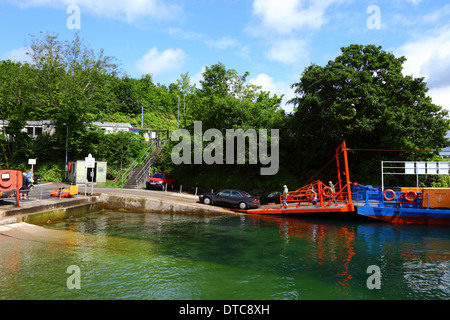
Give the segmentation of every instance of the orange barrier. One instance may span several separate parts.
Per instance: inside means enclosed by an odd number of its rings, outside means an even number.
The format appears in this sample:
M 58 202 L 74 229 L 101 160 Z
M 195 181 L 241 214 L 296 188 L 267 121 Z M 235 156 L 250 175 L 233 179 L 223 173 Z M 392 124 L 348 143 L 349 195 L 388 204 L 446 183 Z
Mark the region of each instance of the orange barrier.
M 324 212 L 353 212 L 355 211 L 351 195 L 351 188 L 352 184 L 349 177 L 349 171 L 347 153 L 348 149 L 346 149 L 345 141 L 336 149 L 335 160 L 336 158 L 338 182 L 332 185 L 335 191 L 330 187 L 326 185 L 319 180 L 308 184 L 297 190 L 289 192 L 280 196 L 280 208 L 264 208 L 248 210 L 247 213 L 256 214 L 272 214 Z M 343 155 L 344 171 L 341 173 L 339 159 Z
M 6 197 L 14 194 L 15 191 L 17 200 L 15 205 L 19 206 L 19 201 L 20 191 L 19 191 L 23 184 L 23 176 L 22 171 L 13 169 L 0 169 L 0 197 Z

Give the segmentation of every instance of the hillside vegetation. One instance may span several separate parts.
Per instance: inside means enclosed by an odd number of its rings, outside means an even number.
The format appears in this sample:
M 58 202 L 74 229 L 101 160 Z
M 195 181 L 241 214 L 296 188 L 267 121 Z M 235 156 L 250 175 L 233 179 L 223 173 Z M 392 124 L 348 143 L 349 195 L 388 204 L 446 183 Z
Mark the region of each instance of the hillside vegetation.
M 333 157 L 335 149 L 344 140 L 351 149 L 420 150 L 439 150 L 449 145 L 446 134 L 450 128 L 447 111 L 432 103 L 425 79 L 402 75 L 402 68 L 405 58 L 395 56 L 374 45 L 352 45 L 342 49 L 341 55 L 324 66 L 309 65 L 292 86 L 296 91 L 296 97 L 289 102 L 295 106 L 293 114 L 286 114 L 281 105 L 282 98 L 265 91 L 247 81 L 249 73 L 240 74 L 219 62 L 206 68 L 199 86 L 192 84 L 188 73 L 180 75 L 180 79 L 169 85 L 155 83 L 150 73 L 138 79 L 131 78 L 121 69 L 116 58 L 108 56 L 102 51 L 95 52 L 81 41 L 78 34 L 71 40 L 62 40 L 50 33 L 31 37 L 30 53 L 31 63 L 22 63 L 5 60 L 0 62 L 0 119 L 9 121 L 8 134 L 13 138 L 8 140 L 5 135 L 0 135 L 0 166 L 25 169 L 29 158 L 37 158 L 37 171 L 44 180 L 63 180 L 67 138 L 69 160 L 84 159 L 90 152 L 96 159 L 108 161 L 108 178 L 112 180 L 145 150 L 146 144 L 142 136 L 131 133 L 105 135 L 101 129 L 91 127 L 92 122 L 129 122 L 132 126 L 141 128 L 141 111 L 144 110 L 142 132 L 148 129 L 170 135 L 179 126 L 192 135 L 192 147 L 194 143 L 194 121 L 201 121 L 203 133 L 210 129 L 215 129 L 215 139 L 204 139 L 201 152 L 211 143 L 226 143 L 226 130 L 266 129 L 268 133 L 268 154 L 276 150 L 271 147 L 271 129 L 279 129 L 279 169 L 276 175 L 261 176 L 261 158 L 254 164 L 250 164 L 250 151 L 247 143 L 244 164 L 227 164 L 225 151 L 221 154 L 212 153 L 217 164 L 193 163 L 174 164 L 171 157 L 173 149 L 180 142 L 174 141 L 166 144 L 156 169 L 170 171 L 185 188 L 217 189 L 231 187 L 253 190 L 279 190 L 285 182 L 294 188 L 299 187 L 322 168 Z M 352 180 L 375 185 L 379 180 L 379 162 L 384 159 L 427 159 L 436 156 L 436 152 L 379 152 L 355 151 L 350 154 Z M 42 135 L 34 140 L 21 131 L 27 120 L 55 120 L 58 124 L 54 136 Z M 316 176 L 325 180 L 335 180 L 335 166 L 331 165 Z

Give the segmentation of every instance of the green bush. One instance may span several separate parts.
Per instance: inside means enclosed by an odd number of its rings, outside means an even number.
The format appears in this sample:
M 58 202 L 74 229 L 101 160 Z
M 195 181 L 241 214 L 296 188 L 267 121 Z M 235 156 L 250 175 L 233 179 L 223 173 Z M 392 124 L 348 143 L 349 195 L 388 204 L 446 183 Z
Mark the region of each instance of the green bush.
M 65 166 L 63 162 L 58 162 L 60 163 L 47 163 L 41 164 L 43 165 L 37 164 L 34 168 L 34 174 L 40 176 L 41 180 L 41 182 L 58 182 L 63 181 L 65 172 Z

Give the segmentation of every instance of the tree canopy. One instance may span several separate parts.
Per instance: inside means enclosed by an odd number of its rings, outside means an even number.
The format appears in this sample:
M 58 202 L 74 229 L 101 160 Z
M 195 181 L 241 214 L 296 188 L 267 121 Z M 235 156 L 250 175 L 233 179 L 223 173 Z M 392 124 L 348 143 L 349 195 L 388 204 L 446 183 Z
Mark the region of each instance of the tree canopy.
M 323 67 L 313 64 L 306 68 L 298 82 L 292 85 L 297 96 L 289 102 L 296 106 L 290 122 L 290 132 L 293 138 L 290 146 L 297 145 L 295 157 L 302 160 L 301 168 L 313 167 L 313 163 L 325 163 L 329 152 L 345 140 L 350 148 L 359 149 L 408 150 L 433 150 L 446 147 L 449 143 L 445 136 L 449 129 L 448 112 L 433 103 L 427 93 L 428 89 L 424 79 L 401 74 L 406 57 L 398 58 L 374 45 L 351 45 L 342 49 L 342 54 Z M 379 161 L 383 156 L 376 154 L 355 154 L 355 171 L 360 173 L 359 178 L 364 176 L 372 168 L 379 168 L 372 160 Z M 390 157 L 406 156 L 403 154 L 386 153 Z M 408 154 L 409 158 L 416 158 L 418 154 Z
M 351 149 L 414 150 L 432 150 L 445 148 L 450 144 L 446 136 L 450 128 L 448 112 L 431 101 L 425 79 L 402 74 L 405 57 L 397 57 L 374 45 L 352 45 L 342 48 L 341 54 L 324 66 L 313 64 L 305 68 L 298 82 L 291 85 L 297 95 L 289 102 L 295 106 L 293 114 L 286 114 L 281 105 L 282 98 L 248 82 L 249 72 L 242 74 L 220 62 L 206 67 L 198 87 L 192 83 L 188 73 L 182 74 L 177 81 L 168 85 L 155 83 L 151 74 L 147 74 L 138 79 L 131 77 L 121 70 L 117 59 L 95 51 L 83 43 L 77 33 L 71 41 L 61 41 L 57 35 L 43 34 L 32 37 L 29 54 L 31 63 L 0 61 L 0 118 L 9 122 L 8 133 L 12 139 L 0 134 L 0 166 L 26 166 L 27 158 L 38 158 L 40 162 L 54 162 L 63 168 L 66 138 L 69 142 L 68 149 L 69 159 L 83 159 L 88 153 L 111 164 L 111 172 L 118 172 L 143 151 L 145 143 L 142 137 L 123 134 L 108 137 L 90 124 L 95 121 L 106 122 L 129 122 L 132 126 L 141 127 L 141 110 L 144 110 L 143 127 L 156 131 L 173 131 L 178 128 L 192 128 L 194 121 L 201 121 L 203 131 L 214 127 L 224 134 L 226 129 L 280 129 L 280 171 L 276 177 L 263 182 L 258 176 L 260 166 L 242 165 L 227 166 L 189 165 L 176 166 L 170 162 L 170 153 L 173 143 L 165 147 L 165 159 L 158 164 L 164 169 L 174 170 L 178 176 L 187 180 L 204 175 L 194 183 L 212 184 L 222 182 L 229 187 L 236 186 L 237 181 L 257 185 L 289 182 L 300 187 L 304 181 L 319 170 L 334 154 L 335 148 L 345 140 Z M 427 159 L 434 153 L 364 152 L 353 152 L 350 157 L 352 176 L 362 182 L 373 183 L 379 178 L 379 161 L 383 159 Z M 53 120 L 57 122 L 56 134 L 32 139 L 22 131 L 26 120 Z

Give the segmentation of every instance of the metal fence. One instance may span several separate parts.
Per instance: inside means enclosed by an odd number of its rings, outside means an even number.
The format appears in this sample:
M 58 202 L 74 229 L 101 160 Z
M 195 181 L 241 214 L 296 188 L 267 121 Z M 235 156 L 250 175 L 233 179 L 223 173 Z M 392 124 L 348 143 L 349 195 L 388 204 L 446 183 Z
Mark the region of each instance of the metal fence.
M 89 183 L 86 185 L 73 185 L 66 183 L 44 183 L 40 184 L 35 184 L 26 190 L 20 189 L 19 196 L 19 204 L 41 201 L 64 199 L 82 196 L 91 196 L 94 191 L 93 184 Z M 16 205 L 17 201 L 17 194 L 15 190 L 11 195 L 0 199 L 0 206 L 11 205 Z

